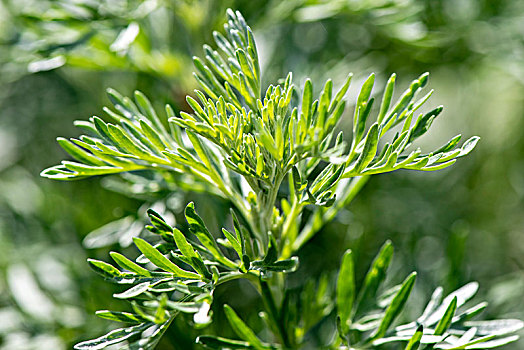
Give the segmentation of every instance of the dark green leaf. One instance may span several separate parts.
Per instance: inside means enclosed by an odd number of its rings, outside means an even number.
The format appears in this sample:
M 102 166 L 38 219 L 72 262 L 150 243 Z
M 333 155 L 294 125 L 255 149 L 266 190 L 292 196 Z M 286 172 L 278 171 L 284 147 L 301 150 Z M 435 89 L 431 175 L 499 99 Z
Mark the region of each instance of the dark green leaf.
M 453 317 L 455 314 L 457 307 L 457 297 L 455 296 L 451 301 L 448 306 L 443 316 L 435 328 L 434 334 L 437 335 L 443 335 L 450 326 L 452 322 Z
M 360 311 L 360 309 L 369 305 L 371 300 L 373 300 L 379 287 L 386 275 L 386 271 L 391 261 L 393 254 L 393 247 L 390 241 L 387 241 L 382 247 L 372 264 L 372 265 L 365 278 L 363 287 L 359 293 L 357 300 L 357 304 L 358 306 L 355 311 Z
M 419 347 L 420 343 L 423 333 L 423 327 L 421 326 L 419 326 L 416 331 L 415 333 L 409 341 L 405 349 L 406 350 L 417 350 Z

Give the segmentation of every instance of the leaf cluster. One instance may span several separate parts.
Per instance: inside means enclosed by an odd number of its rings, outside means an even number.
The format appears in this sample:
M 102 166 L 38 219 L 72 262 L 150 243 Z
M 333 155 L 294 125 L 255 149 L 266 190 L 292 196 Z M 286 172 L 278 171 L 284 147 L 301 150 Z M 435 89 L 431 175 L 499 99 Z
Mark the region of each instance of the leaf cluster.
M 487 349 L 502 346 L 518 339 L 518 335 L 509 335 L 524 327 L 524 323 L 520 320 L 512 319 L 485 321 L 472 320 L 487 308 L 487 303 L 483 302 L 466 308 L 465 304 L 475 295 L 478 289 L 478 283 L 471 282 L 443 297 L 443 288 L 439 287 L 435 290 L 421 315 L 413 322 L 394 327 L 394 323 L 408 305 L 408 299 L 413 289 L 416 278 L 415 272 L 407 276 L 402 283 L 384 289 L 382 285 L 387 276 L 387 270 L 393 255 L 393 247 L 390 242 L 386 242 L 372 263 L 360 289 L 356 288 L 352 250 L 347 250 L 343 257 L 338 277 L 336 294 L 338 334 L 345 345 L 356 349 L 396 342 L 407 342 L 405 350 L 426 349 Z
M 124 299 L 130 302 L 134 312 L 124 312 L 104 310 L 96 312 L 99 317 L 115 321 L 133 324 L 133 326 L 114 330 L 104 336 L 77 344 L 75 349 L 102 349 L 113 344 L 128 341 L 128 347 L 132 349 L 136 348 L 153 349 L 175 316 L 181 312 L 193 315 L 193 320 L 196 327 L 202 327 L 211 322 L 210 306 L 213 299 L 213 291 L 218 285 L 234 279 L 243 278 L 256 280 L 262 276 L 276 272 L 293 272 L 298 266 L 298 259 L 278 260 L 268 255 L 264 260 L 252 260 L 252 240 L 244 235 L 245 227 L 241 226 L 233 212 L 234 222 L 234 234 L 222 228 L 224 239 L 215 239 L 195 210 L 194 204 L 190 203 L 184 211 L 189 230 L 184 232 L 167 224 L 159 214 L 152 210 L 147 211 L 151 224 L 145 227 L 161 239 L 159 243 L 153 245 L 138 236 L 132 240 L 142 254 L 134 262 L 118 252 L 109 253 L 116 265 L 93 259 L 88 260 L 92 269 L 110 282 L 128 286 L 123 292 L 114 294 L 115 298 Z M 223 250 L 230 248 L 236 253 L 237 259 L 231 260 Z
M 336 310 L 337 334 L 329 348 L 368 348 L 395 341 L 407 342 L 407 350 L 420 347 L 457 349 L 496 346 L 516 339 L 501 335 L 521 328 L 522 324 L 514 320 L 486 323 L 469 321 L 482 307 L 456 312 L 473 295 L 476 284 L 467 285 L 442 300 L 438 288 L 422 317 L 412 323 L 392 328 L 404 308 L 415 283 L 416 273 L 409 275 L 403 283 L 379 293 L 392 257 L 393 247 L 387 242 L 376 258 L 360 289 L 356 288 L 352 252 L 344 255 L 338 279 L 334 304 L 328 277 L 292 292 L 286 288 L 285 275 L 298 269 L 298 259 L 294 254 L 355 197 L 370 176 L 402 169 L 432 171 L 448 167 L 473 150 L 479 138 L 474 136 L 459 146 L 461 136 L 457 135 L 437 150 L 427 153 L 412 148 L 415 140 L 427 133 L 442 107 L 419 112 L 433 92 L 418 96 L 429 80 L 427 72 L 415 80 L 394 100 L 395 75 L 391 76 L 384 88 L 380 105 L 375 109 L 374 74 L 370 75 L 363 84 L 354 105 L 351 137 L 347 140 L 339 124 L 347 114 L 345 97 L 352 79 L 351 73 L 337 91 L 332 80 L 327 80 L 317 96 L 310 80 L 306 80 L 302 89 L 294 85 L 291 72 L 284 80 L 263 89 L 258 52 L 252 31 L 240 13 L 228 9 L 225 34 L 213 33 L 217 49 L 204 45 L 205 58 L 194 58 L 195 76 L 201 88 L 186 99 L 191 112 L 176 113 L 168 105 L 163 119 L 144 95 L 136 91 L 134 101 L 111 90 L 107 91 L 115 109 L 104 109 L 114 122 L 106 122 L 98 117 L 75 123 L 87 133 L 71 140 L 59 138 L 59 144 L 77 161 L 65 161 L 42 172 L 43 176 L 59 180 L 73 180 L 97 175 L 122 174 L 128 184 L 154 184 L 177 192 L 200 191 L 226 199 L 232 206 L 232 229 L 222 229 L 223 237 L 217 238 L 211 233 L 191 202 L 185 209 L 186 228 L 173 228 L 154 210 L 147 211 L 152 224 L 147 227 L 160 241 L 157 245 L 135 236 L 133 241 L 142 254 L 134 261 L 116 252 L 110 253 L 117 266 L 96 260 L 89 261 L 94 270 L 112 282 L 131 286 L 114 297 L 130 300 L 134 312 L 100 311 L 98 316 L 134 324 L 93 340 L 77 344 L 76 349 L 98 349 L 126 341 L 130 349 L 152 349 L 179 312 L 193 314 L 193 325 L 198 328 L 211 322 L 210 308 L 215 287 L 234 279 L 247 279 L 258 289 L 265 308 L 261 315 L 273 337 L 263 340 L 230 306 L 223 307 L 226 317 L 240 341 L 207 334 L 197 338 L 200 344 L 213 349 L 278 349 L 299 348 L 308 342 L 307 333 Z

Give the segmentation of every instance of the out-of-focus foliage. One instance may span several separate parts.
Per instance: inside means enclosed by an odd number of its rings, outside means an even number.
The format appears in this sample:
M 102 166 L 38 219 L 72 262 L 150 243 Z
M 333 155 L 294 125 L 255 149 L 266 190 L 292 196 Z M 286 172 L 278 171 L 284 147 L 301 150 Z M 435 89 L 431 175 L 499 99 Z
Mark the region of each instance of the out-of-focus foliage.
M 84 269 L 80 243 L 88 232 L 125 215 L 128 239 L 120 242 L 125 247 L 141 231 L 143 216 L 135 213 L 142 202 L 109 192 L 93 191 L 100 183 L 96 180 L 65 185 L 41 181 L 36 174 L 63 156 L 52 140 L 57 135 L 74 135 L 71 122 L 98 112 L 108 102 L 102 92 L 110 85 L 127 94 L 138 88 L 160 105 L 171 102 L 175 110 L 189 110 L 182 97 L 193 90 L 189 68 L 192 54 L 201 54 L 200 47 L 213 29 L 220 30 L 220 19 L 228 5 L 242 11 L 253 28 L 262 52 L 262 69 L 272 81 L 291 69 L 299 83 L 306 75 L 317 81 L 333 76 L 335 85 L 340 84 L 348 71 L 363 72 L 354 78 L 355 86 L 373 70 L 383 80 L 394 70 L 407 82 L 429 70 L 439 103 L 447 106 L 432 136 L 420 139 L 425 147 L 438 147 L 444 136 L 459 133 L 482 135 L 483 143 L 468 161 L 449 171 L 422 178 L 419 174 L 399 173 L 372 179 L 356 202 L 317 237 L 306 246 L 300 256 L 302 267 L 319 275 L 318 258 L 334 271 L 345 248 L 350 247 L 361 259 L 369 261 L 387 236 L 395 242 L 398 254 L 392 269 L 406 273 L 415 268 L 422 273 L 412 296 L 423 307 L 422 295 L 429 295 L 438 284 L 452 291 L 473 279 L 481 281 L 480 293 L 490 302 L 490 317 L 524 318 L 522 299 L 524 252 L 522 235 L 524 204 L 524 143 L 521 134 L 524 122 L 524 107 L 522 21 L 524 6 L 520 1 L 325 1 L 232 1 L 167 1 L 147 2 L 153 9 L 142 17 L 130 1 L 107 1 L 116 6 L 110 11 L 93 1 L 5 1 L 0 2 L 1 79 L 0 104 L 0 232 L 2 251 L 1 305 L 23 323 L 15 327 L 21 339 L 48 334 L 69 348 L 75 341 L 99 334 L 109 325 L 91 316 L 97 308 L 108 306 L 109 287 Z M 25 312 L 9 288 L 7 260 L 29 268 L 43 293 L 53 296 L 53 291 L 39 281 L 36 256 L 49 256 L 72 272 L 65 273 L 79 292 L 69 299 L 56 297 L 55 305 L 77 305 L 79 324 L 46 323 L 45 327 Z M 127 52 L 116 53 L 110 46 L 131 23 L 138 23 L 140 30 Z M 200 213 L 210 225 L 219 226 L 227 211 L 222 201 L 206 199 L 209 208 Z M 177 337 L 179 348 L 190 349 L 194 334 L 175 321 L 170 336 Z M 233 305 L 237 311 L 250 310 L 256 293 L 240 283 L 243 296 Z M 166 208 L 179 218 L 186 199 L 175 196 L 154 208 Z M 47 67 L 66 61 L 60 69 L 32 74 L 30 70 L 46 68 L 41 62 L 52 59 Z M 87 255 L 105 260 L 107 249 L 88 250 Z M 301 287 L 304 278 L 299 268 L 289 286 Z M 71 45 L 81 32 L 94 34 L 78 45 Z M 216 291 L 215 299 L 239 289 L 235 286 Z M 123 191 L 122 183 L 107 179 L 106 187 Z M 91 248 L 115 243 L 118 239 L 102 242 L 91 239 Z M 144 195 L 142 199 L 154 204 L 162 194 Z M 30 243 L 36 247 L 22 255 L 19 248 Z M 171 67 L 159 65 L 167 60 L 179 63 Z M 138 194 L 155 192 L 134 187 Z M 160 349 L 171 349 L 175 345 L 162 343 Z M 362 278 L 365 264 L 355 273 Z M 72 259 L 62 257 L 64 251 L 71 252 Z M 255 312 L 248 323 L 257 324 Z M 75 66 L 74 56 L 84 67 Z M 48 20 L 61 17 L 69 20 Z

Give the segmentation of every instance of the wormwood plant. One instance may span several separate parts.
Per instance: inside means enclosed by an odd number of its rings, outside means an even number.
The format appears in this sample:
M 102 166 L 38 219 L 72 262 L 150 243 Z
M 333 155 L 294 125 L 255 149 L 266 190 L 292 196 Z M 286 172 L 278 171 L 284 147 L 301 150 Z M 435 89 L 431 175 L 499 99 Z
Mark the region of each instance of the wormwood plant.
M 207 335 L 198 336 L 197 342 L 211 349 L 297 349 L 309 344 L 308 332 L 325 317 L 336 323 L 330 342 L 315 345 L 327 349 L 357 349 L 378 348 L 389 343 L 403 343 L 404 349 L 476 349 L 497 347 L 516 340 L 517 335 L 507 335 L 523 327 L 519 320 L 473 321 L 474 317 L 487 307 L 485 303 L 465 308 L 465 303 L 477 293 L 478 285 L 472 282 L 444 297 L 442 288 L 436 289 L 420 317 L 403 325 L 395 324 L 414 286 L 416 272 L 395 286 L 382 286 L 393 254 L 392 244 L 385 242 L 360 286 L 356 282 L 352 250 L 344 254 L 335 287 L 324 277 L 316 284 L 308 284 L 297 294 L 286 289 L 286 276 L 298 268 L 297 251 L 343 208 L 349 204 L 371 175 L 405 169 L 432 171 L 449 167 L 474 148 L 479 138 L 474 136 L 459 146 L 460 134 L 433 152 L 425 153 L 412 144 L 427 132 L 443 107 L 437 107 L 424 114 L 417 112 L 433 93 L 417 97 L 428 81 L 428 73 L 421 75 L 393 102 L 394 74 L 388 79 L 379 107 L 374 109 L 374 75 L 370 75 L 362 86 L 354 107 L 352 136 L 349 141 L 337 127 L 346 110 L 345 96 L 351 81 L 351 73 L 336 93 L 331 79 L 325 83 L 318 97 L 313 96 L 313 83 L 308 79 L 301 90 L 293 84 L 291 73 L 282 81 L 263 90 L 258 54 L 252 32 L 240 13 L 228 10 L 225 34 L 214 32 L 217 49 L 204 45 L 205 59 L 194 58 L 195 76 L 202 90 L 195 90 L 196 98 L 186 97 L 192 113 L 175 114 L 170 106 L 166 106 L 167 121 L 158 115 L 144 95 L 137 91 L 133 100 L 108 90 L 114 109 L 104 109 L 114 123 L 109 123 L 96 116 L 76 123 L 87 134 L 69 140 L 59 137 L 58 142 L 77 161 L 67 161 L 43 171 L 42 176 L 60 180 L 72 180 L 97 175 L 125 173 L 125 181 L 132 185 L 152 184 L 175 191 L 199 191 L 226 199 L 231 205 L 232 226 L 215 235 L 216 228 L 208 228 L 191 202 L 185 209 L 186 226 L 172 227 L 154 210 L 147 211 L 151 225 L 145 227 L 158 237 L 152 243 L 136 236 L 133 241 L 142 254 L 134 262 L 117 252 L 110 253 L 115 264 L 89 259 L 89 265 L 109 281 L 130 286 L 114 297 L 130 301 L 132 312 L 102 310 L 96 313 L 100 317 L 129 324 L 98 338 L 77 344 L 75 349 L 101 349 L 124 342 L 123 349 L 153 349 L 178 313 L 193 314 L 193 324 L 202 327 L 212 322 L 210 309 L 215 289 L 231 280 L 246 279 L 259 291 L 265 310 L 261 314 L 268 330 L 262 340 L 229 305 L 224 305 L 224 313 L 239 340 Z

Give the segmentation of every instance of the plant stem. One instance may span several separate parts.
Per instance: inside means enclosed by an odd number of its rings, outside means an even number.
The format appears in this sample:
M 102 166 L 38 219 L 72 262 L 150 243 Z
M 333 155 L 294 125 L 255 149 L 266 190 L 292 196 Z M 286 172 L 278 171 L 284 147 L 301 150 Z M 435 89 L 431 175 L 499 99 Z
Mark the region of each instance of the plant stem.
M 262 242 L 262 247 L 267 247 L 268 243 L 268 233 L 271 228 L 271 222 L 273 215 L 273 208 L 274 208 L 278 193 L 283 177 L 280 173 L 276 173 L 274 180 L 274 184 L 267 195 L 261 193 L 259 196 L 258 211 L 257 216 L 258 226 L 260 230 Z
M 342 199 L 337 204 L 332 207 L 327 209 L 323 208 L 319 208 L 321 218 L 318 222 L 325 225 L 335 218 L 336 214 L 344 207 L 348 205 L 355 197 L 365 184 L 369 178 L 369 176 L 363 176 L 359 177 L 353 178 L 349 188 Z M 307 225 L 292 244 L 291 254 L 299 249 L 316 234 L 321 227 L 312 223 L 311 225 Z
M 269 316 L 275 324 L 275 328 L 279 331 L 278 337 L 279 336 L 285 348 L 291 348 L 291 346 L 285 325 L 281 321 L 277 307 L 269 286 L 265 280 L 259 279 L 260 285 L 261 295 L 263 299 L 265 306 Z
M 294 226 L 298 217 L 302 211 L 304 205 L 299 203 L 299 200 L 295 198 L 292 205 L 290 212 L 285 221 L 283 226 L 281 238 L 283 246 L 281 256 L 284 259 L 289 257 L 292 253 L 292 245 L 296 238 L 297 230 L 294 229 Z

